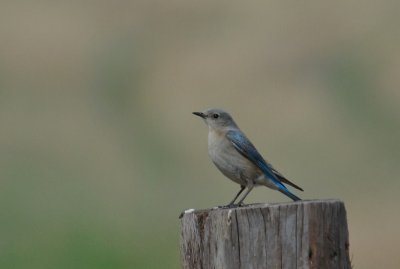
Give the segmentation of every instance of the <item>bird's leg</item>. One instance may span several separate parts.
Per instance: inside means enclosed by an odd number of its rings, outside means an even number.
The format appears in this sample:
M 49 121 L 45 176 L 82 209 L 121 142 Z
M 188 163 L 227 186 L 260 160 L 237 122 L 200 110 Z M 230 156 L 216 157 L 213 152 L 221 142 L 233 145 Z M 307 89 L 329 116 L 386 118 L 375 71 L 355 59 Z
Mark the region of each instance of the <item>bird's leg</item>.
M 241 184 L 241 188 L 234 198 L 227 206 L 228 207 L 232 206 L 241 193 L 243 192 L 246 187 L 242 185 Z
M 238 203 L 238 205 L 242 205 L 244 200 L 247 196 L 252 190 L 254 187 L 254 185 L 249 185 L 248 188 L 247 192 L 245 193 Z

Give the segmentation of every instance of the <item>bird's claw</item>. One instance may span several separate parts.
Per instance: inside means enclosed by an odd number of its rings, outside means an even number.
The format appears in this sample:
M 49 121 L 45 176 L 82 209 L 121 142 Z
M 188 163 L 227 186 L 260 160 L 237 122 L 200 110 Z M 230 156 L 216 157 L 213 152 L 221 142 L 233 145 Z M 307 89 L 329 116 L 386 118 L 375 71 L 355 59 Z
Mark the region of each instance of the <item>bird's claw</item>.
M 230 204 L 222 206 L 218 206 L 217 208 L 224 209 L 228 209 L 240 207 L 244 206 L 244 204 L 242 203 L 238 203 L 240 204 Z

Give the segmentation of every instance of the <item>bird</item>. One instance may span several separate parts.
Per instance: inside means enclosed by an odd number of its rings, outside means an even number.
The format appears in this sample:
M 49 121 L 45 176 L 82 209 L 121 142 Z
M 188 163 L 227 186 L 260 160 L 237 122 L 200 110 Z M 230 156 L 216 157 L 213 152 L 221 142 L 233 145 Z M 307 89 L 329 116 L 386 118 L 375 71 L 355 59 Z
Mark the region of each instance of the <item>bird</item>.
M 242 206 L 245 199 L 255 186 L 265 186 L 278 191 L 289 197 L 294 201 L 302 200 L 291 192 L 288 189 L 284 184 L 289 185 L 303 192 L 303 189 L 290 181 L 280 173 L 269 163 L 264 159 L 244 133 L 240 129 L 230 114 L 222 109 L 215 108 L 211 108 L 201 112 L 193 112 L 193 114 L 202 118 L 208 127 L 208 154 L 214 164 L 223 174 L 234 182 L 240 185 L 240 190 L 229 203 L 224 207 Z M 235 205 L 235 202 L 247 187 L 247 190 L 239 201 Z

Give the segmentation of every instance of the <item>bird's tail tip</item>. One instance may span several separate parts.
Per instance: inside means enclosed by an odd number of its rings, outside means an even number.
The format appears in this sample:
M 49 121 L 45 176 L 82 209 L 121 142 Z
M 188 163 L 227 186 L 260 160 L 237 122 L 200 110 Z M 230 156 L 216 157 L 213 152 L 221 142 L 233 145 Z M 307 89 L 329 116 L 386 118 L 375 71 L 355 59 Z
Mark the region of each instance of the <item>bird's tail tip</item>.
M 280 189 L 279 191 L 284 194 L 290 198 L 294 201 L 301 201 L 302 199 L 298 197 L 289 191 L 290 190 L 284 189 Z

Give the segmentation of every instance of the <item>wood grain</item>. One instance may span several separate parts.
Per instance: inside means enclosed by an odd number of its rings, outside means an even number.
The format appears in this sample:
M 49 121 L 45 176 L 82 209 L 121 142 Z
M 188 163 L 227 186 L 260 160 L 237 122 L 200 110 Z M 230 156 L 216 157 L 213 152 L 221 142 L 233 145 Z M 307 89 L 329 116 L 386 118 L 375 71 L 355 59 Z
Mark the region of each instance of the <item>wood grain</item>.
M 181 221 L 181 256 L 182 268 L 188 269 L 197 268 L 201 269 L 216 268 L 239 269 L 252 268 L 256 269 L 269 268 L 303 268 L 346 269 L 350 268 L 348 232 L 345 207 L 342 201 L 336 200 L 315 200 L 276 204 L 256 204 L 238 208 L 222 209 L 191 210 L 183 214 Z

